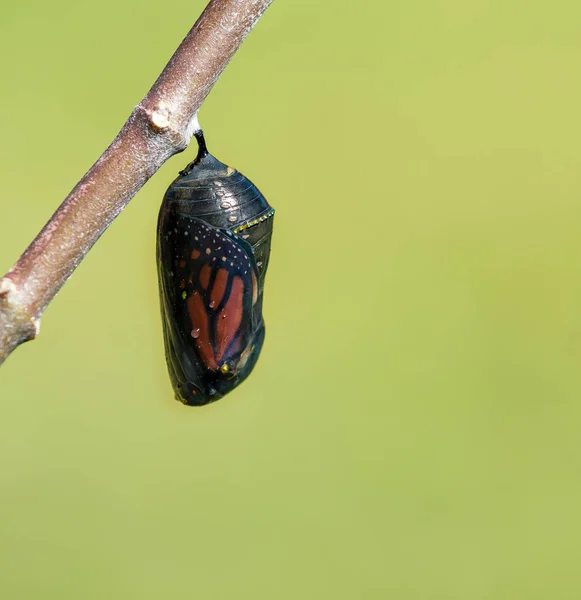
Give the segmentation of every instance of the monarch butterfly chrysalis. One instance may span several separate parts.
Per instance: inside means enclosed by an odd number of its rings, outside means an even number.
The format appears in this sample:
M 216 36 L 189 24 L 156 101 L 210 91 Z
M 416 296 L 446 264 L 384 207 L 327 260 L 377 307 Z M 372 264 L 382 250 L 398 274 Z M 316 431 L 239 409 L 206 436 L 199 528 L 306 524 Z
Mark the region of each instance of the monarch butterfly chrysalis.
M 249 375 L 257 361 L 264 340 L 265 330 L 262 315 L 263 287 L 269 259 L 274 212 L 258 189 L 242 174 L 220 162 L 208 152 L 202 130 L 195 134 L 199 147 L 197 157 L 182 171 L 166 192 L 160 210 L 157 232 L 157 260 L 166 360 L 176 398 L 187 405 L 202 405 L 219 399 L 238 385 Z

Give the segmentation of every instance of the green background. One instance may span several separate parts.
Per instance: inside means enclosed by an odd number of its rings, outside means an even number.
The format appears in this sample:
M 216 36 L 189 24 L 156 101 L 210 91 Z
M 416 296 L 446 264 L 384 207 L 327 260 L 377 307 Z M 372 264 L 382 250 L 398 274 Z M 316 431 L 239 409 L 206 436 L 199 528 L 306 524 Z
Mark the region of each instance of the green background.
M 247 382 L 223 401 L 198 410 L 174 402 L 164 364 L 154 253 L 155 222 L 163 191 L 196 150 L 172 158 L 146 186 L 101 239 L 45 313 L 40 338 L 18 349 L 2 368 L 0 386 L 0 597 L 9 599 L 194 598 L 214 599 L 577 599 L 581 597 L 581 218 L 580 3 L 571 1 L 457 0 L 342 2 L 335 0 L 276 0 L 231 63 L 200 112 L 211 151 L 255 181 L 278 212 L 265 300 L 267 338 L 260 362 Z M 69 191 L 108 144 L 148 89 L 205 4 L 202 0 L 72 2 L 35 0 L 4 5 L 0 16 L 1 132 L 0 271 L 7 270 Z

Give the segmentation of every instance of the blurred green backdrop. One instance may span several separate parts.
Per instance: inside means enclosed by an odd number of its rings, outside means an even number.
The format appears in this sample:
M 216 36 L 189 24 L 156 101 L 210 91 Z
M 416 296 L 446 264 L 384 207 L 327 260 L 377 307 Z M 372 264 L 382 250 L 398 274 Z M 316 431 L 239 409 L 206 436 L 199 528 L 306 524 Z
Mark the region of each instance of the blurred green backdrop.
M 0 385 L 0 597 L 18 600 L 31 598 L 384 599 L 536 599 L 581 597 L 581 441 L 581 187 L 580 3 L 562 0 L 548 4 L 509 0 L 435 0 L 353 3 L 332 0 L 276 0 L 225 72 L 200 113 L 212 152 L 253 179 L 277 210 L 273 252 L 266 293 L 267 342 L 253 377 L 227 399 L 203 409 L 188 409 L 173 400 L 164 362 L 154 259 L 154 234 L 158 208 L 165 188 L 196 150 L 175 157 L 151 180 L 95 247 L 46 312 L 39 339 L 18 349 L 2 369 Z M 204 0 L 74 2 L 34 0 L 4 5 L 0 19 L 1 138 L 0 271 L 8 269 L 74 184 L 101 153 L 150 86 L 205 4 Z

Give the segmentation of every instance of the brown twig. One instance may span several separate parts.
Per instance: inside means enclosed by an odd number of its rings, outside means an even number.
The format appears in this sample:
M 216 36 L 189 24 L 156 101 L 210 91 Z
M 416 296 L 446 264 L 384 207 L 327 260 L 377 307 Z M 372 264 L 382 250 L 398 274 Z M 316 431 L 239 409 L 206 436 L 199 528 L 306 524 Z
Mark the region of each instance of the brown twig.
M 198 110 L 230 59 L 272 0 L 212 0 L 177 50 L 147 95 L 135 109 L 114 141 L 74 188 L 39 234 L 12 268 L 0 281 L 0 364 L 21 343 L 33 339 L 38 332 L 40 319 L 44 310 L 92 246 L 134 195 L 168 158 L 186 148 L 196 128 Z

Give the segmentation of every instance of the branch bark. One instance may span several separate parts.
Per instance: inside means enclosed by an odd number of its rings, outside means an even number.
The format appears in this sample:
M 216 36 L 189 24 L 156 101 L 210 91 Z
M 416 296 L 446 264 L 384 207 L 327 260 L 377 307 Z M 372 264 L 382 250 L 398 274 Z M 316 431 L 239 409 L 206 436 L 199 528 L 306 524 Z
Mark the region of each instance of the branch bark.
M 197 126 L 197 111 L 227 64 L 272 0 L 211 0 L 144 99 L 136 107 L 113 142 L 73 189 L 38 235 L 6 275 L 0 281 L 0 365 L 18 345 L 35 337 L 38 332 L 41 314 L 96 241 L 135 194 L 168 158 L 186 148 Z

